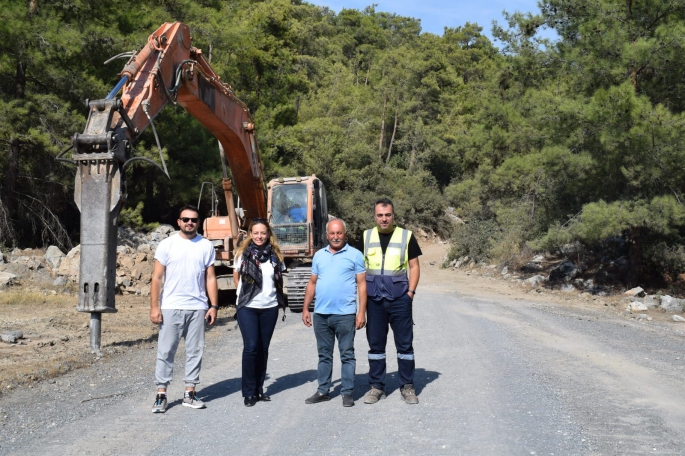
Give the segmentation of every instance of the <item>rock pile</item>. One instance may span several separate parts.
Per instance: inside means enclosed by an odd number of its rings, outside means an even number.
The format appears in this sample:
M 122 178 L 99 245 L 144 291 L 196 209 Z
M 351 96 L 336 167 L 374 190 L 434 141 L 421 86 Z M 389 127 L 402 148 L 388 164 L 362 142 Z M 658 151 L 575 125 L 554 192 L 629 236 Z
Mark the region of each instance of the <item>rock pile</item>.
M 57 246 L 50 246 L 45 251 L 38 249 L 15 249 L 8 255 L 0 254 L 0 290 L 16 285 L 21 285 L 23 281 L 29 281 L 42 289 L 56 289 L 67 290 L 79 281 L 80 246 L 76 246 L 65 255 Z M 149 295 L 150 290 L 149 286 L 154 262 L 154 253 L 160 241 L 175 233 L 174 227 L 168 225 L 162 225 L 150 233 L 141 233 L 125 227 L 119 227 L 117 253 L 117 292 L 123 294 Z
M 500 271 L 499 276 L 525 287 L 536 289 L 542 287 L 554 289 L 568 293 L 574 293 L 579 292 L 583 295 L 607 296 L 617 292 L 616 288 L 623 287 L 622 283 L 618 281 L 617 277 L 624 275 L 628 268 L 628 264 L 624 257 L 613 260 L 603 258 L 595 278 L 605 279 L 609 276 L 609 285 L 598 285 L 593 278 L 585 279 L 580 277 L 586 267 L 577 265 L 568 259 L 564 260 L 551 269 L 547 275 L 543 275 L 545 256 L 538 255 L 515 272 L 509 267 L 504 266 Z M 685 311 L 685 299 L 680 299 L 667 295 L 648 295 L 640 286 L 624 292 L 625 297 L 622 302 L 626 304 L 626 313 L 643 312 L 654 308 L 658 308 L 665 312 L 678 313 Z M 466 255 L 448 262 L 446 258 L 443 262 L 444 267 L 452 268 L 479 269 L 483 276 L 496 276 L 496 266 L 477 263 Z

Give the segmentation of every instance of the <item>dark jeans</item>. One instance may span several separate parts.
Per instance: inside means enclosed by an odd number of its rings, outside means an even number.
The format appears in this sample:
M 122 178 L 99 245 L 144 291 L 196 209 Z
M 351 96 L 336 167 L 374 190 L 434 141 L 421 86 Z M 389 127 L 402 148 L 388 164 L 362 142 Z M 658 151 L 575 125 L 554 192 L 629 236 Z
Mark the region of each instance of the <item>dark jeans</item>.
M 352 394 L 354 389 L 354 382 L 356 363 L 354 351 L 355 324 L 356 314 L 341 315 L 335 314 L 323 314 L 313 313 L 314 330 L 316 338 L 319 361 L 317 370 L 318 380 L 318 393 L 327 394 L 332 386 L 333 351 L 336 337 L 337 338 L 342 366 L 341 371 L 341 394 Z
M 266 376 L 269 345 L 278 319 L 278 306 L 270 308 L 260 309 L 245 307 L 239 309 L 236 316 L 243 339 L 244 345 L 242 357 L 242 389 L 243 397 L 256 396 L 263 393 L 263 386 Z
M 368 353 L 369 363 L 369 382 L 371 386 L 383 390 L 385 385 L 386 367 L 386 349 L 388 329 L 392 327 L 398 360 L 398 371 L 400 387 L 413 382 L 415 366 L 413 344 L 412 300 L 407 293 L 395 300 L 382 299 L 377 301 L 370 298 L 367 301 L 367 322 L 366 333 L 370 349 Z

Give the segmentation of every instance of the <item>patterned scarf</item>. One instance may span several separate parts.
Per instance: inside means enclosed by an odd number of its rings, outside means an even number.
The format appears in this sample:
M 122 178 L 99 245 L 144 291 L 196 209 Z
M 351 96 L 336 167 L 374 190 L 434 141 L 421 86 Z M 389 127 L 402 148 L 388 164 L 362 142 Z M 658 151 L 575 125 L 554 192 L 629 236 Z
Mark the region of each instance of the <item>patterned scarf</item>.
M 273 251 L 271 244 L 267 244 L 262 247 L 257 246 L 252 240 L 243 253 L 240 270 L 241 284 L 241 291 L 236 308 L 237 310 L 248 304 L 254 297 L 262 291 L 263 276 L 260 265 L 268 261 L 271 261 L 274 271 L 274 282 L 276 290 L 278 305 L 285 310 L 287 306 L 287 298 L 283 291 L 282 264 L 278 257 Z

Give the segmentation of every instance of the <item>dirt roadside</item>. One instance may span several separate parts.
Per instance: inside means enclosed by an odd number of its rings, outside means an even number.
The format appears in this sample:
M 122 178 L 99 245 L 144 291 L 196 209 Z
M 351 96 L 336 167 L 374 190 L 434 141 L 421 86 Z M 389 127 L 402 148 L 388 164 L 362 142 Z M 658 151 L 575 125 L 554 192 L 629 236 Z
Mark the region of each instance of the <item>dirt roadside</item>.
M 28 385 L 48 379 L 96 362 L 89 348 L 89 314 L 76 312 L 76 295 L 34 292 L 22 288 L 0 293 L 0 333 L 9 330 L 22 330 L 24 337 L 18 344 L 0 343 L 0 394 L 10 391 L 18 385 Z M 423 252 L 421 259 L 421 278 L 418 291 L 434 288 L 484 298 L 535 301 L 567 307 L 589 308 L 621 315 L 629 320 L 633 316 L 625 312 L 625 304 L 621 303 L 623 296 L 603 297 L 583 296 L 540 288 L 525 288 L 517 283 L 489 276 L 481 270 L 445 269 L 439 268 L 449 244 L 425 239 L 420 241 Z M 149 298 L 131 295 L 117 297 L 117 313 L 104 315 L 102 322 L 102 350 L 105 359 L 124 352 L 132 347 L 147 348 L 156 343 L 157 329 L 149 320 Z M 680 330 L 679 324 L 671 321 L 671 314 L 651 308 L 646 314 L 653 319 L 645 324 L 661 323 Z M 221 307 L 218 318 L 229 320 L 235 309 Z

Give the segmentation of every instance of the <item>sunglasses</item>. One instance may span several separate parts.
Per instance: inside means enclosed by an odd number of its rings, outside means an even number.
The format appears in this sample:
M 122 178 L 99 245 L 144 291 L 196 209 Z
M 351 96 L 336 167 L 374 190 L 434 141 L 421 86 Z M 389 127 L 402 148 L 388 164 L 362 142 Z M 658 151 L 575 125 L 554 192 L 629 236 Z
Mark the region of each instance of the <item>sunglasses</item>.
M 188 217 L 181 217 L 180 220 L 185 223 L 192 222 L 192 223 L 196 223 L 198 222 L 198 218 L 196 217 L 192 218 Z
M 252 220 L 253 224 L 263 224 L 267 225 L 267 220 L 264 218 L 253 218 Z

